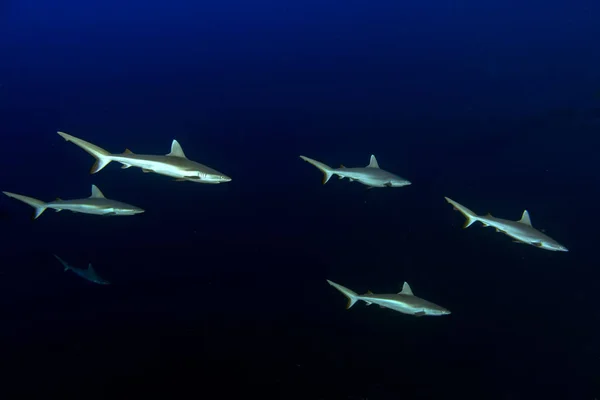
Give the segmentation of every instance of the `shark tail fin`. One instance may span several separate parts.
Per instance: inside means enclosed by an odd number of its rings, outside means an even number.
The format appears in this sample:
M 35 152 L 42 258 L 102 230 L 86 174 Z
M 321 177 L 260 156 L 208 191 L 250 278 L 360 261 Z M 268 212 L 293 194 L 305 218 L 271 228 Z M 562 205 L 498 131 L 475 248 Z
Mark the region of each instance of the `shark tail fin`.
M 3 193 L 9 197 L 14 198 L 23 202 L 31 206 L 35 209 L 33 219 L 37 219 L 47 208 L 47 204 L 37 199 L 17 194 L 9 192 L 4 191 Z
M 463 228 L 467 228 L 468 227 L 478 220 L 478 217 L 474 212 L 460 204 L 452 200 L 447 197 L 445 197 L 446 201 L 452 205 L 454 209 L 462 213 L 466 220 L 463 226 Z
M 327 282 L 338 290 L 348 298 L 348 303 L 346 307 L 346 309 L 348 309 L 352 307 L 356 302 L 359 298 L 359 295 L 355 292 L 343 286 L 329 280 L 327 280 Z
M 58 134 L 66 140 L 73 143 L 87 152 L 91 155 L 96 158 L 96 161 L 92 167 L 90 171 L 91 174 L 95 174 L 101 170 L 112 161 L 112 155 L 107 151 L 93 144 L 60 131 L 59 130 Z
M 64 268 L 64 272 L 65 272 L 70 268 L 66 262 L 56 255 L 54 253 L 54 256 L 57 260 L 63 264 Z
M 322 182 L 325 185 L 333 175 L 333 170 L 332 168 L 325 164 L 310 158 L 304 156 L 300 156 L 300 158 L 316 167 L 317 168 L 324 174 Z

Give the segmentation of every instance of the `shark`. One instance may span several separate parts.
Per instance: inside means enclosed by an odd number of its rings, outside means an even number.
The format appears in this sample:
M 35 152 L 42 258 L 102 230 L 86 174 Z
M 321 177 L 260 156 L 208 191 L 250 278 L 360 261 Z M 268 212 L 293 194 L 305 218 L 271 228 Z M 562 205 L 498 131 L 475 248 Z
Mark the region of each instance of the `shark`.
M 106 280 L 99 277 L 93 268 L 91 263 L 89 264 L 87 269 L 79 268 L 75 268 L 67 264 L 66 262 L 56 255 L 53 256 L 58 259 L 58 261 L 62 263 L 64 267 L 65 272 L 69 270 L 73 271 L 77 275 L 89 281 L 99 284 L 107 285 L 111 283 Z
M 452 205 L 454 210 L 458 211 L 463 214 L 466 219 L 463 228 L 467 228 L 477 221 L 481 222 L 484 227 L 491 227 L 495 228 L 497 232 L 503 233 L 512 238 L 514 242 L 528 244 L 546 250 L 568 252 L 567 248 L 548 236 L 533 227 L 531 221 L 528 211 L 524 210 L 520 220 L 516 221 L 508 220 L 494 217 L 489 213 L 485 216 L 479 216 L 466 207 L 445 196 L 445 200 Z
M 347 309 L 351 308 L 358 300 L 364 301 L 367 305 L 376 304 L 383 308 L 391 309 L 402 313 L 419 317 L 424 316 L 439 316 L 451 314 L 450 310 L 418 297 L 414 295 L 412 290 L 408 283 L 404 282 L 402 289 L 399 293 L 393 294 L 375 294 L 370 291 L 363 295 L 359 295 L 355 292 L 343 286 L 329 280 L 326 280 L 329 284 L 338 290 L 348 298 Z
M 318 168 L 323 174 L 322 184 L 327 183 L 333 175 L 337 175 L 339 179 L 348 178 L 351 182 L 356 181 L 371 188 L 376 187 L 401 187 L 411 185 L 410 181 L 380 168 L 377 160 L 375 156 L 371 154 L 369 164 L 365 167 L 355 167 L 347 168 L 343 165 L 338 168 L 333 168 L 323 163 L 301 155 L 300 158 Z
M 148 155 L 136 154 L 127 148 L 122 154 L 112 154 L 96 145 L 68 134 L 60 131 L 56 132 L 67 141 L 73 143 L 93 156 L 96 160 L 91 169 L 90 173 L 95 174 L 107 166 L 110 162 L 114 161 L 122 164 L 122 169 L 133 167 L 141 168 L 143 172 L 148 173 L 152 172 L 161 175 L 172 177 L 179 181 L 187 181 L 200 183 L 215 184 L 226 182 L 230 182 L 232 179 L 226 175 L 210 167 L 188 159 L 181 146 L 177 140 L 173 140 L 171 146 L 171 151 L 165 155 Z
M 135 206 L 122 202 L 106 198 L 97 186 L 92 185 L 90 197 L 81 199 L 63 200 L 58 198 L 54 201 L 46 202 L 30 197 L 5 191 L 2 192 L 9 197 L 19 200 L 31 206 L 35 209 L 33 219 L 37 219 L 45 210 L 49 208 L 58 211 L 67 210 L 78 213 L 115 216 L 128 216 L 143 213 L 145 210 Z

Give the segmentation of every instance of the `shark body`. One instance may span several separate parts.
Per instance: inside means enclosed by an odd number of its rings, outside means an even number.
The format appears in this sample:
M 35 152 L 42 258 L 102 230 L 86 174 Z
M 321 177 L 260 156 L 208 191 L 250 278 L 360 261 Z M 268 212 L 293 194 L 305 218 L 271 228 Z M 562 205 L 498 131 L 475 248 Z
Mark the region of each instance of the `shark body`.
M 340 179 L 347 178 L 351 181 L 356 181 L 370 187 L 400 187 L 410 185 L 411 182 L 392 173 L 380 168 L 375 156 L 371 155 L 369 164 L 365 167 L 357 167 L 347 168 L 342 165 L 340 168 L 333 168 L 323 163 L 301 155 L 300 158 L 318 168 L 324 174 L 322 184 L 326 184 L 333 175 L 337 175 Z
M 438 316 L 451 314 L 451 312 L 445 308 L 431 302 L 418 297 L 414 295 L 409 284 L 405 281 L 401 292 L 394 294 L 374 294 L 369 291 L 363 295 L 359 295 L 355 292 L 343 286 L 329 280 L 326 281 L 338 290 L 348 298 L 347 309 L 351 308 L 358 300 L 364 301 L 367 305 L 376 304 L 384 308 L 388 308 L 402 313 L 417 316 Z
M 56 255 L 54 255 L 57 260 L 63 264 L 65 272 L 70 270 L 79 276 L 85 279 L 94 283 L 106 285 L 111 283 L 106 280 L 99 277 L 93 268 L 91 263 L 89 264 L 87 269 L 75 268 L 67 264 L 66 262 Z
M 534 228 L 532 225 L 528 211 L 524 210 L 520 221 L 513 221 L 494 217 L 490 214 L 483 216 L 476 215 L 473 211 L 458 203 L 449 198 L 445 197 L 446 201 L 452 205 L 454 209 L 462 213 L 466 219 L 464 226 L 466 228 L 478 221 L 482 223 L 484 227 L 492 226 L 497 232 L 501 232 L 514 239 L 515 242 L 528 244 L 546 250 L 568 252 L 567 248 L 545 234 Z
M 3 194 L 21 201 L 35 208 L 34 219 L 36 219 L 48 208 L 58 211 L 67 210 L 78 213 L 98 215 L 116 215 L 121 216 L 139 214 L 145 211 L 138 207 L 122 202 L 106 198 L 100 190 L 94 185 L 92 185 L 91 192 L 91 196 L 87 198 L 67 200 L 57 199 L 55 201 L 45 202 L 31 197 L 4 191 Z
M 111 162 L 113 161 L 121 163 L 123 169 L 134 167 L 141 168 L 143 172 L 151 172 L 175 178 L 179 181 L 188 181 L 200 183 L 216 184 L 231 181 L 231 178 L 220 172 L 214 169 L 194 161 L 188 159 L 184 153 L 181 146 L 177 140 L 172 140 L 171 152 L 165 155 L 148 155 L 136 154 L 127 149 L 121 154 L 112 154 L 98 146 L 63 132 L 57 133 L 66 140 L 73 143 L 95 157 L 96 161 L 90 172 L 93 174 L 98 172 Z

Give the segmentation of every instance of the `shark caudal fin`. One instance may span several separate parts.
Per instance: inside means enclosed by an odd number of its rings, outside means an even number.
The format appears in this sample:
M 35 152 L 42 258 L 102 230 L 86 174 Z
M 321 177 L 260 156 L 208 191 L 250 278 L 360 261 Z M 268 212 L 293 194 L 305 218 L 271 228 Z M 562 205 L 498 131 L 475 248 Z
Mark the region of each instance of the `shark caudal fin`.
M 47 204 L 41 201 L 34 198 L 29 197 L 13 193 L 4 191 L 3 193 L 9 197 L 14 198 L 23 202 L 31 206 L 35 209 L 33 219 L 37 219 L 47 208 Z
M 59 130 L 58 134 L 66 140 L 73 143 L 87 152 L 97 159 L 89 172 L 93 174 L 98 172 L 101 170 L 112 161 L 111 154 L 107 151 L 93 144 L 60 131 Z
M 337 289 L 348 298 L 348 303 L 346 307 L 346 309 L 348 309 L 352 307 L 356 302 L 359 298 L 359 295 L 355 292 L 343 286 L 329 280 L 326 280 L 329 284 Z
M 70 269 L 70 267 L 66 262 L 56 255 L 54 253 L 54 257 L 64 266 L 64 270 L 65 272 Z
M 478 220 L 478 217 L 474 212 L 458 203 L 452 200 L 447 197 L 445 197 L 446 201 L 452 205 L 454 209 L 462 213 L 466 219 L 463 228 L 467 228 L 468 227 Z
M 310 158 L 304 156 L 300 156 L 300 158 L 316 167 L 317 168 L 324 174 L 322 182 L 324 184 L 332 177 L 333 173 L 333 169 L 327 165 L 325 164 Z

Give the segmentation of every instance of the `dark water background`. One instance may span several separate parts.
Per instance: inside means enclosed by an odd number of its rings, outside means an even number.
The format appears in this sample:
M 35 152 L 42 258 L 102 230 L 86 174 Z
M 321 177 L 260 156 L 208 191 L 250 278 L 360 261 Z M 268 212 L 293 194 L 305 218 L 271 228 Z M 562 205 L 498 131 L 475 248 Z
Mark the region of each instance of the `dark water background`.
M 402 399 L 594 399 L 600 383 L 598 239 L 600 98 L 600 2 L 433 1 L 351 1 L 91 2 L 3 1 L 0 12 L 0 189 L 44 199 L 87 197 L 93 182 L 108 196 L 147 209 L 141 216 L 107 218 L 49 211 L 33 222 L 30 207 L 8 198 L 0 199 L 1 246 L 0 279 L 2 366 L 0 393 L 5 398 L 72 396 L 76 398 L 161 398 Z M 94 159 L 54 133 L 59 129 L 116 152 L 167 154 L 172 138 L 180 141 L 187 156 L 232 176 L 232 182 L 216 186 L 194 184 L 111 165 L 94 176 L 88 173 Z M 516 220 L 527 207 L 533 223 L 570 249 L 570 253 L 554 253 L 512 243 L 508 238 L 477 226 L 462 231 L 463 218 L 442 198 L 448 196 L 479 212 Z M 449 317 L 416 318 L 360 304 L 346 312 L 344 297 L 325 283 L 328 278 L 359 291 L 394 292 L 407 280 L 416 294 L 453 310 Z M 365 190 L 364 186 L 334 179 L 323 187 L 319 171 L 297 158 L 301 153 L 333 165 L 364 166 L 373 152 L 381 166 L 414 182 L 406 188 Z M 112 285 L 98 287 L 62 270 L 52 253 L 79 267 L 91 263 Z

